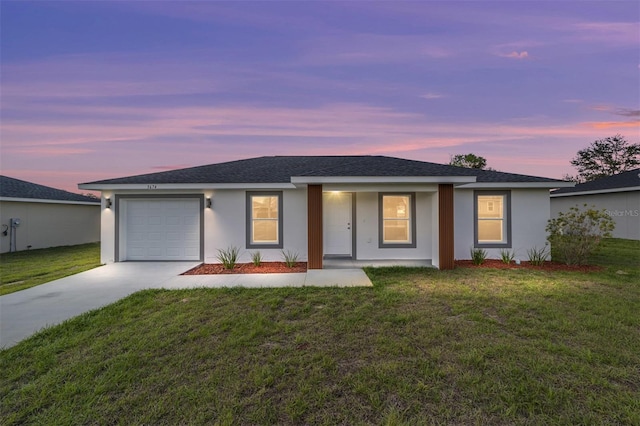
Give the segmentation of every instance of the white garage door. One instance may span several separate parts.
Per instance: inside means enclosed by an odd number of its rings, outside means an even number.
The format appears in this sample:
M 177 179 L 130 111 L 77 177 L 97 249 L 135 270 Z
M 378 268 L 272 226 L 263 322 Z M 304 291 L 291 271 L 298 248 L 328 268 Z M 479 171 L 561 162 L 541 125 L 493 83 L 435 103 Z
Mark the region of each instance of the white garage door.
M 124 260 L 200 260 L 200 201 L 196 199 L 186 199 L 179 199 L 125 200 L 124 205 L 125 225 L 122 230 L 121 240 L 125 249 Z

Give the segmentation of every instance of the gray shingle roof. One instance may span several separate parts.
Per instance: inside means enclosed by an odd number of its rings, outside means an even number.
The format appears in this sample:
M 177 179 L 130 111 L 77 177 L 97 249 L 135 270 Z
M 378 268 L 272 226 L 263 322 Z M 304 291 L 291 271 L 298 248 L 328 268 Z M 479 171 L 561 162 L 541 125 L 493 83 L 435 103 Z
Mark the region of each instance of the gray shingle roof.
M 614 175 L 575 185 L 574 187 L 568 188 L 561 188 L 552 192 L 552 194 L 560 194 L 593 191 L 597 191 L 628 188 L 635 187 L 640 187 L 640 168 L 636 169 Z
M 268 156 L 162 172 L 90 182 L 85 184 L 113 184 L 210 183 L 290 183 L 292 176 L 355 177 L 385 177 L 466 176 L 477 176 L 477 182 L 558 182 L 558 180 L 541 177 L 457 167 L 448 165 L 382 156 Z
M 25 181 L 5 176 L 0 176 L 0 197 L 16 198 L 35 199 L 51 200 L 73 202 L 89 202 L 99 204 L 100 200 L 54 188 L 49 187 Z

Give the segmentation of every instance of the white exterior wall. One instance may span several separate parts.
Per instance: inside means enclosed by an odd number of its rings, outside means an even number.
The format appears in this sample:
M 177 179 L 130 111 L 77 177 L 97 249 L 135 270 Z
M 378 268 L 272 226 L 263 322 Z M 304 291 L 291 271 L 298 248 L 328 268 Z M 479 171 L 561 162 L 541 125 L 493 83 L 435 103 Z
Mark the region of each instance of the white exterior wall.
M 615 222 L 616 226 L 612 233 L 613 237 L 618 238 L 640 240 L 640 191 L 629 191 L 625 192 L 620 192 L 597 194 L 556 197 L 551 197 L 551 217 L 557 217 L 559 212 L 567 212 L 570 207 L 578 206 L 581 210 L 586 203 L 590 209 L 593 205 L 598 210 L 604 209 Z
M 115 212 L 114 208 L 115 204 L 109 209 L 106 208 L 106 198 L 109 198 L 114 204 L 115 202 L 114 193 L 107 191 L 102 193 L 101 203 L 100 220 L 101 250 L 101 263 L 105 264 L 114 263 L 115 249 Z
M 202 194 L 206 198 L 212 198 L 212 208 L 204 208 L 203 216 L 204 224 L 204 263 L 220 263 L 217 257 L 219 249 L 226 249 L 233 245 L 239 248 L 241 255 L 238 262 L 251 262 L 251 252 L 260 251 L 264 261 L 282 261 L 282 254 L 280 249 L 246 249 L 246 192 L 253 189 L 242 190 L 241 189 L 219 190 L 189 191 L 189 194 Z M 284 244 L 283 249 L 298 253 L 300 261 L 307 261 L 307 205 L 306 188 L 300 189 L 283 189 L 283 211 L 284 233 L 283 238 Z M 111 191 L 105 191 L 102 195 L 101 231 L 101 262 L 106 263 L 113 263 L 115 259 L 115 193 Z M 184 194 L 184 191 L 157 191 L 149 192 L 121 191 L 116 194 L 133 196 L 137 194 L 147 196 L 151 194 L 166 197 L 172 195 Z M 110 198 L 113 204 L 111 209 L 105 208 L 105 198 Z M 121 244 L 127 236 L 120 236 Z M 119 214 L 125 213 L 121 210 Z
M 416 248 L 379 248 L 378 192 L 358 192 L 356 196 L 356 256 L 358 260 L 421 260 L 432 259 L 432 241 L 433 237 L 432 218 L 432 200 L 437 198 L 437 193 L 416 192 Z
M 217 257 L 219 249 L 226 249 L 233 245 L 239 248 L 241 254 L 239 262 L 251 262 L 251 252 L 260 251 L 264 261 L 283 261 L 281 249 L 246 249 L 246 190 L 216 190 L 212 195 L 212 209 L 205 209 L 205 263 L 220 263 Z M 283 249 L 298 254 L 299 261 L 307 261 L 307 203 L 306 188 L 301 189 L 283 190 Z
M 534 247 L 543 248 L 546 243 L 546 233 L 545 229 L 549 217 L 550 199 L 548 189 L 511 189 L 511 214 L 512 246 L 509 250 L 515 253 L 515 259 L 528 260 L 527 250 Z M 460 260 L 471 259 L 470 250 L 474 245 L 474 234 L 473 189 L 458 189 L 454 190 L 455 258 Z M 488 258 L 500 259 L 500 248 L 487 248 Z
M 378 219 L 378 192 L 371 187 L 356 193 L 356 258 L 360 260 L 431 260 L 434 266 L 438 267 L 438 192 L 416 192 L 416 218 L 417 248 L 379 248 L 378 239 L 379 228 Z M 225 249 L 233 245 L 241 249 L 240 262 L 249 262 L 251 253 L 258 249 L 246 249 L 246 190 L 242 189 L 201 190 L 203 196 L 212 198 L 212 209 L 204 208 L 204 263 L 218 263 L 218 249 Z M 551 206 L 548 189 L 511 189 L 512 249 L 518 258 L 527 260 L 527 249 L 534 247 L 543 248 L 546 242 L 546 226 Z M 283 234 L 284 249 L 298 253 L 300 261 L 307 261 L 307 192 L 305 188 L 283 190 Z M 455 259 L 469 259 L 474 236 L 473 189 L 454 189 Z M 114 262 L 115 224 L 115 209 L 105 209 L 104 198 L 108 197 L 115 201 L 113 192 L 104 191 L 103 196 L 101 222 L 101 249 L 102 263 Z M 281 261 L 282 257 L 280 249 L 260 249 L 264 261 Z M 501 249 L 486 249 L 491 258 L 499 258 Z M 184 191 L 154 191 L 158 195 L 178 194 Z M 401 191 L 419 189 L 415 188 L 395 188 Z M 132 194 L 141 192 L 123 191 L 119 194 Z
M 9 226 L 11 218 L 19 218 L 21 222 L 20 226 L 16 228 L 16 251 L 80 244 L 100 241 L 100 209 L 99 205 L 64 204 L 37 202 L 24 202 L 0 201 L 0 223 Z M 0 234 L 0 253 L 10 252 L 10 229 L 5 237 Z

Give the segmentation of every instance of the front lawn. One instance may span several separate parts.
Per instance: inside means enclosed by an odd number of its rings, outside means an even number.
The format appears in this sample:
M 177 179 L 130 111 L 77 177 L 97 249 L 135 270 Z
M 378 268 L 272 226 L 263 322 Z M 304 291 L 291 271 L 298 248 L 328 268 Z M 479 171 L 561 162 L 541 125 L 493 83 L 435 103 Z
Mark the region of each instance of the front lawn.
M 100 243 L 91 243 L 81 245 L 57 247 L 0 254 L 0 295 L 8 294 L 91 269 L 100 265 Z
M 173 291 L 147 290 L 44 331 L 0 353 L 0 424 L 410 424 L 640 424 L 640 268 L 637 261 L 640 243 L 613 239 L 597 258 L 609 267 L 596 274 L 515 270 L 459 269 L 446 272 L 420 268 L 383 268 L 366 270 L 374 283 L 374 288 L 201 289 Z M 625 261 L 611 261 L 624 250 L 633 255 Z

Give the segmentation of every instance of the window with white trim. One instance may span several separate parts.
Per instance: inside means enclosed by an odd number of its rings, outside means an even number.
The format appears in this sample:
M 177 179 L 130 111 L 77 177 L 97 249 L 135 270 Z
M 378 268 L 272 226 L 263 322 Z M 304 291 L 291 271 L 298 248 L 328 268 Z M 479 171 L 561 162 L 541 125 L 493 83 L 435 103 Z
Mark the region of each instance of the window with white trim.
M 379 193 L 379 248 L 407 248 L 416 247 L 415 236 L 416 236 L 415 221 L 415 193 Z
M 282 248 L 282 237 L 283 233 L 282 224 L 282 192 L 247 192 L 247 248 Z
M 510 191 L 474 191 L 475 247 L 499 248 L 500 247 L 511 247 L 511 232 Z

